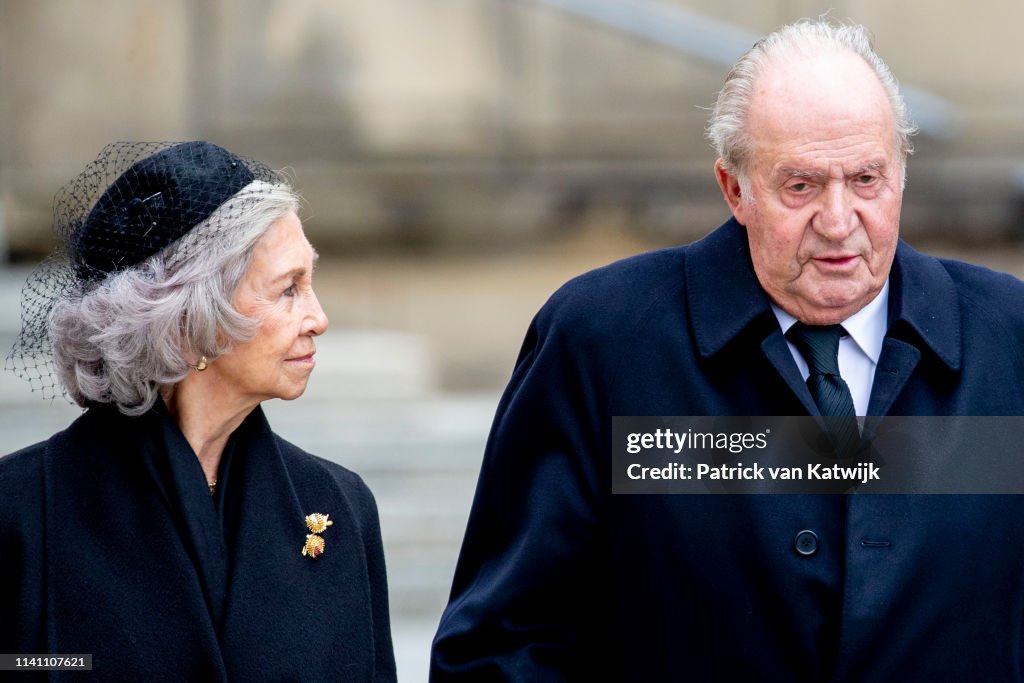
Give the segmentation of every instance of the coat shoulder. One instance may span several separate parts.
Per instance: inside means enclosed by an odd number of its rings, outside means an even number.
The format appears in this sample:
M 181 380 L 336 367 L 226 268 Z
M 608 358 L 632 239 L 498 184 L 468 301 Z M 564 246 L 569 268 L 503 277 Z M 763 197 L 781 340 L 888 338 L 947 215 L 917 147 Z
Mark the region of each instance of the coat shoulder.
M 1008 273 L 996 271 L 986 267 L 952 259 L 937 259 L 949 275 L 960 293 L 985 298 L 999 304 L 1010 302 L 1020 304 L 1024 296 L 1024 281 Z M 1024 307 L 1017 307 L 1024 313 Z
M 38 649 L 43 641 L 43 626 L 40 610 L 36 608 L 42 602 L 41 585 L 38 579 L 42 576 L 45 553 L 46 522 L 44 487 L 44 462 L 51 439 L 25 448 L 0 458 L 0 559 L 0 637 L 0 650 L 14 652 Z
M 965 326 L 964 334 L 970 334 L 971 329 L 994 329 L 1024 341 L 1024 281 L 1007 273 L 995 271 L 985 267 L 956 260 L 940 259 L 941 264 L 952 280 L 961 304 L 960 308 Z
M 685 286 L 685 260 L 688 247 L 673 247 L 631 256 L 587 272 L 568 281 L 552 295 L 537 315 L 537 322 L 541 328 L 552 326 L 581 330 L 616 327 L 643 313 L 657 302 L 680 295 Z
M 42 503 L 44 457 L 54 437 L 50 439 L 28 446 L 10 454 L 0 457 L 0 516 L 5 528 L 10 529 L 8 522 L 33 509 L 41 509 Z
M 275 439 L 297 490 L 331 492 L 350 501 L 362 517 L 369 513 L 376 518 L 376 504 L 372 493 L 360 475 L 338 463 L 310 453 L 274 433 Z
M 41 473 L 42 461 L 49 439 L 23 448 L 0 458 L 0 483 Z

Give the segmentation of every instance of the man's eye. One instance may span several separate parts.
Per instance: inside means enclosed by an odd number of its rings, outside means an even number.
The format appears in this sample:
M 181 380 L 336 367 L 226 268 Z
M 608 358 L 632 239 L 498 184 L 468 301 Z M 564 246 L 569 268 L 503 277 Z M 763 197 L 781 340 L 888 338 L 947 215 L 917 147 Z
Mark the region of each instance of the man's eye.
M 786 188 L 791 192 L 798 193 L 804 193 L 810 189 L 810 184 L 805 182 L 798 182 L 790 185 Z
M 865 174 L 857 177 L 858 184 L 863 185 L 870 185 L 874 183 L 879 177 L 875 175 Z
M 291 297 L 295 296 L 297 292 L 297 287 L 294 283 L 286 289 L 283 293 L 284 296 Z

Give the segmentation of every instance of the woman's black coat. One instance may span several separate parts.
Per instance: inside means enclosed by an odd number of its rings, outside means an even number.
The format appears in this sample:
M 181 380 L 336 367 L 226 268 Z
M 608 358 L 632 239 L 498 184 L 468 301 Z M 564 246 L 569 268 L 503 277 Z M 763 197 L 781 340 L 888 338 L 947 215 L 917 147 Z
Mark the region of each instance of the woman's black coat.
M 94 677 L 129 680 L 290 680 L 387 681 L 395 679 L 384 563 L 377 512 L 371 493 L 357 475 L 338 465 L 309 454 L 275 435 L 258 407 L 232 435 L 222 460 L 216 497 L 210 496 L 200 464 L 162 403 L 145 415 L 130 419 L 108 406 L 96 406 L 51 439 L 0 459 L 0 653 L 92 654 Z M 301 553 L 308 533 L 306 515 L 323 512 L 334 523 L 323 532 L 324 553 L 316 558 Z

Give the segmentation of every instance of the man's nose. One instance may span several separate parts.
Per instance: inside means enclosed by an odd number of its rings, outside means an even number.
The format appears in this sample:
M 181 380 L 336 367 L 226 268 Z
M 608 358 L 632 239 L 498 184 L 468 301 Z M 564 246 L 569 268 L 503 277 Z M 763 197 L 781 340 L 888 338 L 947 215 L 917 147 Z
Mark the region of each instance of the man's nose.
M 855 217 L 849 188 L 843 182 L 831 182 L 826 187 L 821 196 L 821 204 L 812 224 L 813 229 L 824 237 L 832 241 L 841 241 L 855 229 Z

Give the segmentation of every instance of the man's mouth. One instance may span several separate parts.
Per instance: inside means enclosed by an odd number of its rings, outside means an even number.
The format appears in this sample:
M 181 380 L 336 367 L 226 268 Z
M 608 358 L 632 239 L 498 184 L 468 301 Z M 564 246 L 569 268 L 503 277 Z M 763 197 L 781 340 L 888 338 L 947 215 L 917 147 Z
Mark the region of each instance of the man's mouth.
M 858 257 L 857 255 L 833 255 L 829 256 L 814 257 L 814 261 L 822 265 L 833 267 L 840 267 L 847 266 L 855 262 Z

